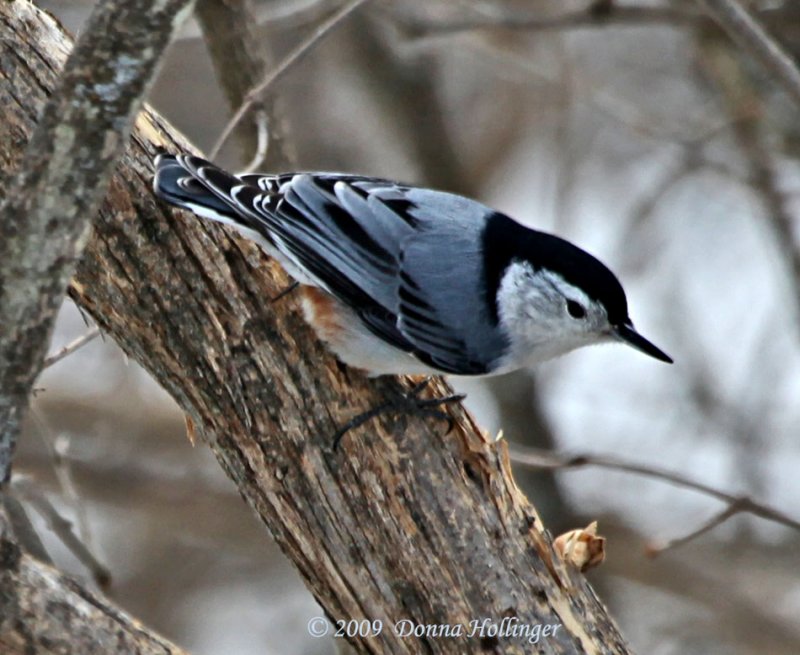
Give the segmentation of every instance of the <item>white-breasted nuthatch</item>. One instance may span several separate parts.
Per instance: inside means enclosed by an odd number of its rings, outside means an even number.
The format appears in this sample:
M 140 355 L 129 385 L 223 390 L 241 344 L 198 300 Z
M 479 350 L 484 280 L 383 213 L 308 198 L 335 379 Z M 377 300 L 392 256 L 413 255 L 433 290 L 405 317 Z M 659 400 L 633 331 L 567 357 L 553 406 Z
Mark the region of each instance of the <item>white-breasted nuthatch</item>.
M 671 358 L 633 329 L 623 288 L 613 273 L 593 256 L 559 237 L 529 229 L 503 214 L 464 197 L 375 178 L 344 174 L 312 173 L 234 176 L 198 157 L 161 155 L 156 159 L 155 192 L 169 203 L 183 207 L 202 217 L 229 224 L 277 258 L 302 286 L 306 318 L 341 361 L 374 375 L 407 374 L 496 375 L 532 365 L 585 345 L 620 340 L 659 360 L 671 363 Z

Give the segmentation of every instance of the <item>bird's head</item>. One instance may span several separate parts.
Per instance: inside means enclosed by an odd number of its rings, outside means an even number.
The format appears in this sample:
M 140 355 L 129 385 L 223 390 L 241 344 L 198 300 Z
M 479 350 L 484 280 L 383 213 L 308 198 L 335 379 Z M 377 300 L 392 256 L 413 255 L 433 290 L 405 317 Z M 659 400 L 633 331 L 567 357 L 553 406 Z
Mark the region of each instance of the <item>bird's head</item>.
M 497 234 L 494 240 L 496 292 L 495 303 L 498 321 L 508 338 L 511 358 L 532 364 L 563 354 L 578 347 L 612 341 L 621 341 L 660 361 L 673 363 L 669 356 L 637 332 L 629 316 L 625 292 L 615 275 L 596 258 L 561 238 L 528 229 L 506 217 L 501 217 L 514 225 L 505 224 L 501 248 L 497 248 Z

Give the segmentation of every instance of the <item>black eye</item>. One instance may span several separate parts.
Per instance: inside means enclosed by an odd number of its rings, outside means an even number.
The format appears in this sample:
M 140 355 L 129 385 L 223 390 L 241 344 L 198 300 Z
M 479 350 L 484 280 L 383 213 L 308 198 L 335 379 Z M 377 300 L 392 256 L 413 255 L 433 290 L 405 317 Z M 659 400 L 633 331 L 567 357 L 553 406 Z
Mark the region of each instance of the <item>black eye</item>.
M 570 316 L 574 318 L 579 319 L 586 317 L 586 309 L 579 303 L 573 300 L 567 300 L 567 310 Z

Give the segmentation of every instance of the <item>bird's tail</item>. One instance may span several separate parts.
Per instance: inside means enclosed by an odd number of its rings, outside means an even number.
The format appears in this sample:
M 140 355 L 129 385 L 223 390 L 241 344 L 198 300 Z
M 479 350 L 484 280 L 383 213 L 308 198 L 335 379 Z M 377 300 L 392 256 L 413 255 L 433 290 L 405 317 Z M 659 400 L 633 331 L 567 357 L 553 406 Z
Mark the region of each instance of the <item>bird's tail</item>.
M 185 208 L 202 217 L 238 227 L 247 227 L 241 212 L 235 210 L 235 201 L 232 197 L 232 191 L 243 184 L 241 179 L 222 170 L 205 160 L 195 156 L 161 154 L 155 160 L 156 171 L 153 181 L 153 188 L 157 196 L 174 205 Z

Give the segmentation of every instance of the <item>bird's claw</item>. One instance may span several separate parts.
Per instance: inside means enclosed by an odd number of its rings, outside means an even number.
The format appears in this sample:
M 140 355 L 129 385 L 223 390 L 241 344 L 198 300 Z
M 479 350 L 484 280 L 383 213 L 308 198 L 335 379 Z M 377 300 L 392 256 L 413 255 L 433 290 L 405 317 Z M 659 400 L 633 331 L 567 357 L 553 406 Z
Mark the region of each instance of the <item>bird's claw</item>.
M 420 398 L 419 396 L 429 384 L 432 378 L 427 377 L 407 392 L 399 395 L 395 398 L 374 407 L 354 417 L 337 430 L 334 436 L 333 450 L 337 451 L 343 437 L 350 431 L 359 427 L 371 419 L 388 412 L 397 413 L 407 413 L 419 416 L 447 421 L 449 434 L 455 424 L 453 417 L 439 409 L 442 405 L 460 402 L 465 398 L 465 394 L 452 394 L 444 397 L 434 398 Z

